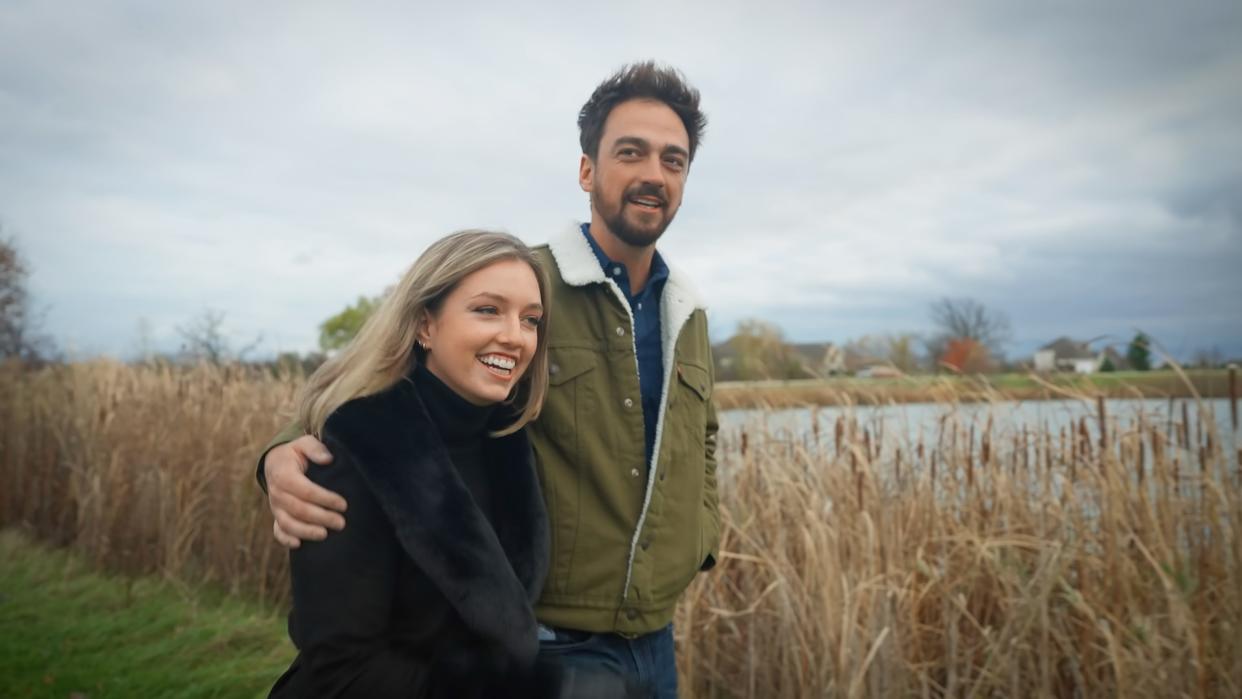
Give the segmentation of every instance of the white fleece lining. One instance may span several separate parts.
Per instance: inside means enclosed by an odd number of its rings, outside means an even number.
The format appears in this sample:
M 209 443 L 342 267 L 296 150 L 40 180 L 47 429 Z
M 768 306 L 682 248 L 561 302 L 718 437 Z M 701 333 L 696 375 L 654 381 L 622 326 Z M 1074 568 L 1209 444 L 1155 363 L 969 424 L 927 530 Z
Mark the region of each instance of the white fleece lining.
M 706 309 L 685 275 L 666 262 L 669 272 L 661 298 L 661 327 L 664 376 L 652 456 L 649 466 L 642 510 L 631 541 L 622 600 L 627 601 L 637 549 L 650 504 L 657 471 L 668 398 L 674 376 L 674 352 L 678 336 L 682 327 L 696 309 Z M 606 283 L 621 302 L 630 320 L 632 346 L 634 342 L 634 319 L 624 294 L 617 284 L 604 273 L 594 252 L 583 236 L 580 223 L 574 222 L 567 233 L 549 241 L 549 247 L 563 280 L 572 286 L 583 286 L 590 283 Z M 637 373 L 637 353 L 635 345 L 634 352 Z

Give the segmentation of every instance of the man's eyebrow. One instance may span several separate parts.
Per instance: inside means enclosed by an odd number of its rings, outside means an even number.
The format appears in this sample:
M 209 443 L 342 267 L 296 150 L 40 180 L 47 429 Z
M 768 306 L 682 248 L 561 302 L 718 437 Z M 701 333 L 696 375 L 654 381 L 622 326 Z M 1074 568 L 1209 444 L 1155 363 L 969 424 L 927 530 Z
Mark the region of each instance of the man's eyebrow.
M 676 154 L 688 158 L 689 154 L 688 150 L 678 145 L 670 144 L 663 149 L 663 154 Z
M 630 145 L 646 149 L 650 148 L 650 143 L 645 139 L 635 136 L 621 136 L 614 141 L 613 146 Z

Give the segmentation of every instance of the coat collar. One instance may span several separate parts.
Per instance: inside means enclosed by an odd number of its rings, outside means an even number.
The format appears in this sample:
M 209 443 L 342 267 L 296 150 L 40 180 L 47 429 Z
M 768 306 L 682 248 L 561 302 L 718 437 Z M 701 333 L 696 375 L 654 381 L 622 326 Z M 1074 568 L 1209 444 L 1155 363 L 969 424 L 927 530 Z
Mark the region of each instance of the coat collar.
M 628 311 L 624 296 L 619 287 L 606 275 L 589 244 L 583 236 L 580 222 L 574 221 L 558 234 L 550 238 L 548 245 L 561 277 L 568 285 L 579 287 L 594 283 L 608 285 Z M 669 269 L 669 275 L 665 285 L 661 303 L 661 322 L 665 357 L 671 356 L 676 339 L 682 325 L 695 310 L 705 310 L 706 306 L 690 279 L 666 258 L 665 263 Z
M 334 453 L 344 453 L 357 468 L 389 520 L 404 551 L 433 582 L 472 631 L 501 645 L 513 658 L 531 661 L 539 647 L 532 605 L 541 592 L 548 561 L 549 533 L 545 509 L 535 474 L 532 451 L 525 431 L 486 441 L 487 459 L 494 464 L 494 528 L 476 504 L 449 458 L 449 454 L 412 383 L 408 379 L 379 394 L 349 401 L 330 415 L 324 430 L 325 442 Z

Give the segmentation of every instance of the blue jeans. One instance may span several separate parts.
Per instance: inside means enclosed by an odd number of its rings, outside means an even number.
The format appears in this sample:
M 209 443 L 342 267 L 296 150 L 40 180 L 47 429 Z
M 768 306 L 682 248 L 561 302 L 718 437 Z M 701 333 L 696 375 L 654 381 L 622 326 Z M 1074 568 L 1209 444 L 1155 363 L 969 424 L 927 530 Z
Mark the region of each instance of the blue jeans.
M 676 699 L 678 693 L 673 628 L 671 624 L 663 629 L 631 639 L 613 633 L 593 633 L 540 626 L 540 653 L 548 658 L 558 660 L 567 668 L 619 674 L 647 692 L 654 699 Z

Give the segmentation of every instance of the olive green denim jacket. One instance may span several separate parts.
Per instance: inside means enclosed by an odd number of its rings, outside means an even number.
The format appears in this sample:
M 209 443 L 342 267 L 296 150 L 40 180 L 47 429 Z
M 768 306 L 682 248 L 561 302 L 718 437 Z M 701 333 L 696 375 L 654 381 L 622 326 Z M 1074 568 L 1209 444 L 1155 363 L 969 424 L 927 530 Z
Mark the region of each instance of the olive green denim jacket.
M 535 611 L 540 622 L 569 629 L 637 635 L 661 629 L 671 621 L 677 601 L 698 572 L 713 567 L 718 554 L 720 528 L 715 461 L 717 418 L 711 399 L 714 378 L 705 308 L 685 276 L 671 265 L 660 303 L 664 377 L 653 462 L 646 464 L 644 429 L 632 316 L 620 288 L 604 272 L 576 222 L 547 245 L 535 248 L 551 279 L 549 324 L 550 386 L 540 417 L 528 427 L 550 522 L 552 547 L 547 581 Z M 300 431 L 291 424 L 266 449 L 295 438 Z M 263 484 L 262 456 L 258 476 Z
M 605 274 L 576 222 L 547 245 L 535 249 L 550 275 L 552 300 L 549 327 L 550 387 L 540 418 L 529 427 L 552 530 L 551 567 L 536 613 L 541 622 L 572 629 L 639 634 L 657 630 L 670 622 L 678 599 L 697 573 L 714 565 L 719 539 L 715 452 L 717 423 L 712 401 L 713 373 L 705 308 L 685 277 L 672 265 L 660 302 L 664 379 L 652 464 L 647 464 L 632 317 L 621 290 Z

